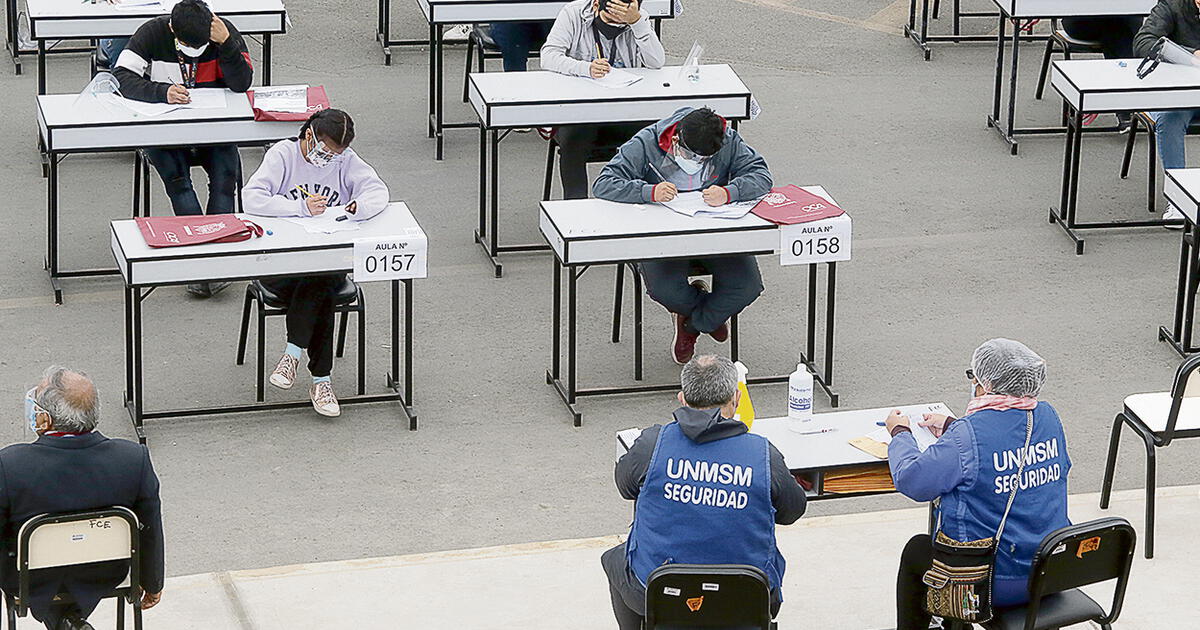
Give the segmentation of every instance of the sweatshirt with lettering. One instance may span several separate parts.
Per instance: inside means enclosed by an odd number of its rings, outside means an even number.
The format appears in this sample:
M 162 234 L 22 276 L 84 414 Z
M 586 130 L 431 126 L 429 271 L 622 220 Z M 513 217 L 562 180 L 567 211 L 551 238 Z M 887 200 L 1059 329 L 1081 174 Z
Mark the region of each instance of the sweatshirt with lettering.
M 350 148 L 346 148 L 340 161 L 320 169 L 304 159 L 298 140 L 283 140 L 268 149 L 260 166 L 243 188 L 243 202 L 246 213 L 262 216 L 293 217 L 310 216 L 302 189 L 308 193 L 327 197 L 329 206 L 345 205 L 352 201 L 357 201 L 357 212 L 353 215 L 354 220 L 366 220 L 380 213 L 389 204 L 389 190 L 374 169 L 364 161 Z

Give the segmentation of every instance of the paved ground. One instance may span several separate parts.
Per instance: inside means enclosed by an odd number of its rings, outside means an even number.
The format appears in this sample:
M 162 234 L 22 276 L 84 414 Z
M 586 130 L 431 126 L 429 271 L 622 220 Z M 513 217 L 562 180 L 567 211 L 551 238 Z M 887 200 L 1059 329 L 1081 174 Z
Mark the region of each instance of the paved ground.
M 670 58 L 678 62 L 695 38 L 707 44 L 711 60 L 732 63 L 765 108 L 760 119 L 743 127 L 746 137 L 767 157 L 779 183 L 823 184 L 855 218 L 855 259 L 840 273 L 836 381 L 847 409 L 938 399 L 961 411 L 967 394 L 962 374 L 977 343 L 1000 334 L 1023 340 L 1047 357 L 1051 370 L 1044 397 L 1057 405 L 1068 428 L 1074 492 L 1098 490 L 1108 426 L 1127 393 L 1165 389 L 1179 358 L 1155 340 L 1155 328 L 1170 317 L 1178 239 L 1162 229 L 1090 234 L 1087 256 L 1075 257 L 1065 237 L 1044 218 L 1058 191 L 1062 138 L 1029 139 L 1015 158 L 983 123 L 990 99 L 992 47 L 941 47 L 929 64 L 897 33 L 904 7 L 882 0 L 737 0 L 717 3 L 689 0 L 686 14 L 664 29 Z M 494 280 L 469 236 L 475 213 L 476 134 L 450 131 L 445 162 L 436 163 L 424 127 L 426 56 L 406 49 L 386 68 L 372 38 L 374 2 L 292 0 L 293 31 L 276 41 L 276 81 L 321 84 L 358 122 L 356 148 L 415 210 L 431 238 L 431 278 L 418 284 L 416 401 L 423 425 L 415 434 L 404 431 L 394 407 L 358 407 L 331 421 L 306 411 L 150 422 L 148 429 L 155 462 L 162 479 L 171 576 L 610 535 L 623 529 L 630 515 L 610 482 L 613 431 L 663 420 L 674 407 L 669 394 L 584 401 L 585 426 L 576 430 L 542 375 L 549 353 L 550 260 L 541 255 L 509 258 L 504 279 Z M 112 279 L 69 282 L 66 305 L 53 307 L 41 268 L 45 190 L 36 155 L 32 104 L 36 78 L 1 63 L 0 173 L 10 211 L 0 239 L 5 262 L 0 294 L 0 400 L 10 401 L 0 441 L 29 440 L 18 413 L 20 396 L 49 362 L 65 363 L 95 375 L 105 400 L 103 431 L 120 437 L 132 434 L 119 404 L 122 374 L 120 285 Z M 253 368 L 233 366 L 240 290 L 233 289 L 203 304 L 177 290 L 159 291 L 147 305 L 148 400 L 156 407 L 252 399 Z M 105 222 L 128 213 L 131 156 L 71 157 L 62 165 L 65 261 L 78 267 L 108 261 Z M 789 372 L 802 335 L 803 272 L 760 260 L 769 290 L 744 318 L 743 356 L 754 374 Z M 1116 178 L 1123 138 L 1091 136 L 1085 146 L 1081 216 L 1142 216 L 1144 173 Z M 604 332 L 611 296 L 611 271 L 597 269 L 583 280 L 582 383 L 631 380 L 631 344 L 610 345 Z M 533 241 L 545 144 L 520 135 L 504 142 L 504 241 Z M 665 347 L 668 319 L 653 307 L 647 310 L 647 379 L 677 379 Z M 1196 483 L 1198 446 L 1182 441 L 1160 458 L 1162 485 Z M 384 291 L 369 290 L 371 385 L 382 386 Z M 85 80 L 85 60 L 62 56 L 51 61 L 51 92 L 77 91 Z M 1052 123 L 1058 105 L 1031 100 L 1034 63 L 1022 74 L 1021 119 Z M 912 506 L 902 498 L 822 503 L 814 515 Z M 785 391 L 779 386 L 752 390 L 761 415 L 783 413 Z M 1138 485 L 1141 456 L 1127 439 L 1118 486 Z M 396 28 L 415 36 L 423 31 L 417 11 L 400 2 Z M 349 391 L 354 362 L 341 363 L 334 379 Z M 280 350 L 284 339 L 276 322 L 268 348 Z M 453 119 L 471 118 L 466 106 L 448 109 Z M 447 67 L 459 67 L 462 51 L 452 51 Z M 246 151 L 248 173 L 261 153 Z M 447 93 L 457 90 L 459 76 L 450 75 Z

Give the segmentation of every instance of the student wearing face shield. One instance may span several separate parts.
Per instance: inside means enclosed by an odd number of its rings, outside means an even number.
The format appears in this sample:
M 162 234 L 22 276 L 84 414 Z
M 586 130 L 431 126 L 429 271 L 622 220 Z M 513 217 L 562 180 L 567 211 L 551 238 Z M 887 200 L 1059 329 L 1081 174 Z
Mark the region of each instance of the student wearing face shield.
M 314 113 L 302 127 L 297 139 L 280 141 L 267 151 L 260 166 L 242 190 L 245 213 L 263 216 L 297 217 L 318 216 L 335 206 L 342 206 L 351 221 L 364 221 L 382 212 L 389 202 L 389 191 L 376 172 L 349 147 L 355 136 L 353 119 L 343 110 L 331 109 Z M 286 319 L 287 339 L 284 351 L 269 379 L 271 384 L 282 389 L 290 389 L 294 384 L 301 354 L 307 350 L 309 371 L 312 378 L 309 393 L 314 409 L 323 416 L 340 416 L 340 408 L 331 383 L 334 358 L 335 313 L 334 300 L 340 286 L 348 282 L 344 273 L 290 278 L 262 279 L 260 284 L 289 304 Z
M 239 93 L 246 92 L 251 85 L 253 73 L 249 54 L 242 36 L 230 22 L 214 15 L 202 0 L 183 0 L 174 6 L 170 15 L 149 20 L 138 29 L 115 61 L 114 75 L 119 82 L 122 95 L 131 99 L 147 102 L 181 104 L 189 102 L 189 90 L 195 88 L 226 88 Z M 146 154 L 161 178 L 176 215 L 199 215 L 204 213 L 193 186 L 190 172 L 193 165 L 201 166 L 209 178 L 207 214 L 234 212 L 236 183 L 240 167 L 238 148 L 233 145 L 209 145 L 205 146 L 146 149 Z M 209 297 L 229 283 L 188 285 L 189 292 L 199 297 Z
M 608 74 L 612 68 L 661 68 L 665 62 L 665 52 L 651 24 L 647 13 L 640 9 L 639 0 L 575 0 L 562 8 L 539 54 L 542 69 L 569 75 L 599 79 Z M 617 145 L 627 140 L 640 130 L 642 125 L 634 123 L 562 126 L 556 129 L 555 138 L 560 146 L 560 173 L 565 199 L 584 198 L 588 197 L 587 157 L 594 146 Z
M 705 202 L 712 207 L 757 198 L 769 192 L 773 181 L 765 160 L 711 109 L 682 108 L 666 119 L 639 131 L 602 170 L 592 189 L 596 197 L 624 203 L 670 202 L 679 192 L 702 191 Z M 650 297 L 671 312 L 674 324 L 673 359 L 682 366 L 693 357 L 699 334 L 709 334 L 716 342 L 725 342 L 729 335 L 728 320 L 751 304 L 764 291 L 760 272 L 754 256 L 730 256 L 713 258 L 649 261 L 638 264 Z M 693 266 L 700 266 L 714 277 L 712 289 L 702 280 L 687 282 Z

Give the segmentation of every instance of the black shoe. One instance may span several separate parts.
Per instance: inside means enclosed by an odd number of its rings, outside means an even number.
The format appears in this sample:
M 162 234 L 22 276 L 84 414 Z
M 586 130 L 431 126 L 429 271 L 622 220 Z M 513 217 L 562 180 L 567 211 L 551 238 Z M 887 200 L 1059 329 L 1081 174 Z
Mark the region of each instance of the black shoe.
M 1130 131 L 1132 123 L 1132 115 L 1128 113 L 1118 113 L 1116 115 L 1118 123 L 1118 133 L 1123 134 L 1127 133 Z
M 71 615 L 62 617 L 57 625 L 56 630 L 95 630 L 93 626 L 84 619 L 80 617 Z

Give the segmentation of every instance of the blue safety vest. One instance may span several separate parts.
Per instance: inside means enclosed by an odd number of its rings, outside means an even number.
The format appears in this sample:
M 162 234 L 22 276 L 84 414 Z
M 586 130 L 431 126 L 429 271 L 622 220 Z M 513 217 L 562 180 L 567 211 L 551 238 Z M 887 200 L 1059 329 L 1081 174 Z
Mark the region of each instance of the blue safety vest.
M 685 435 L 675 421 L 661 429 L 645 479 L 636 502 L 635 518 L 627 543 L 629 567 L 644 586 L 651 571 L 664 564 L 740 564 L 758 567 L 766 573 L 772 588 L 779 589 L 786 564 L 776 548 L 774 529 L 774 509 L 771 499 L 769 442 L 762 436 L 747 433 L 702 444 L 694 442 Z
M 1066 450 L 1065 435 L 1058 415 L 1048 403 L 1040 402 L 1034 411 L 1034 425 L 1028 453 L 1024 451 L 1027 420 L 1027 411 L 1014 409 L 1004 411 L 982 410 L 963 417 L 973 434 L 979 471 L 973 483 L 961 486 L 942 496 L 939 509 L 942 531 L 960 542 L 994 537 L 1014 483 L 1019 486 L 997 553 L 995 576 L 997 580 L 1027 580 L 1030 574 L 1033 556 L 1045 535 L 1070 524 L 1067 515 L 1067 478 L 1071 463 Z M 1018 467 L 1022 458 L 1026 460 L 1024 470 L 1018 479 Z

